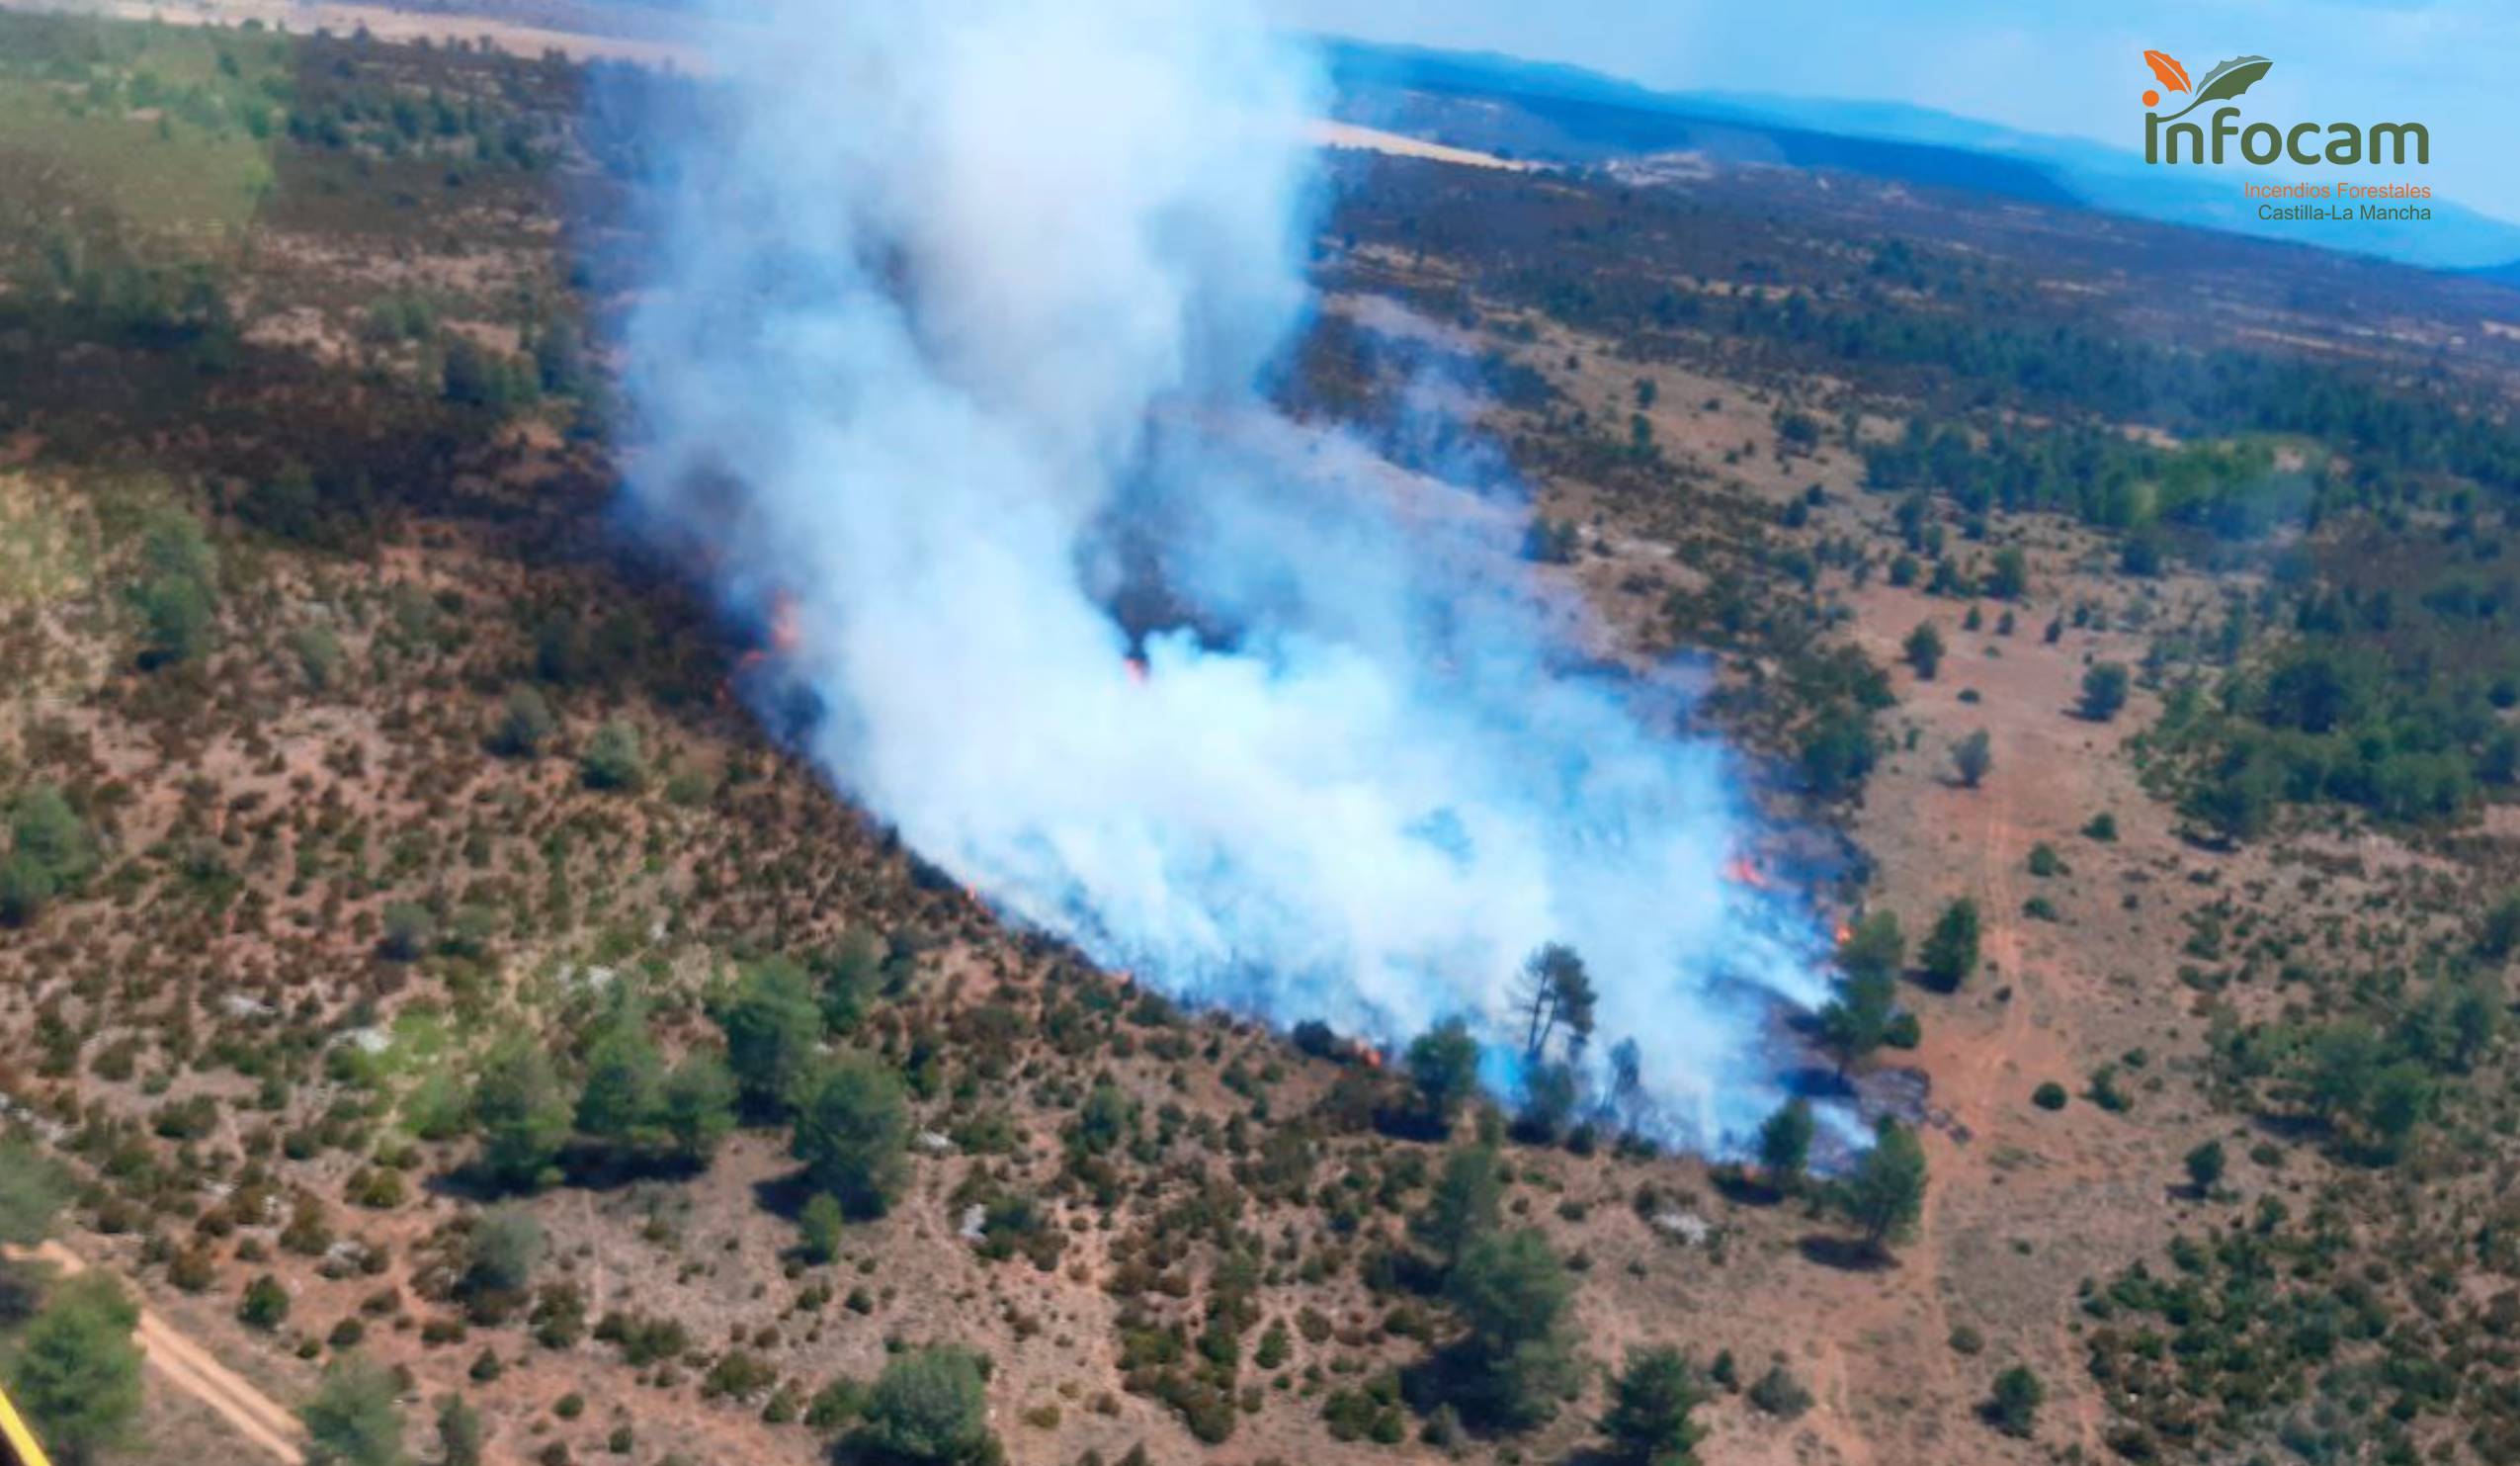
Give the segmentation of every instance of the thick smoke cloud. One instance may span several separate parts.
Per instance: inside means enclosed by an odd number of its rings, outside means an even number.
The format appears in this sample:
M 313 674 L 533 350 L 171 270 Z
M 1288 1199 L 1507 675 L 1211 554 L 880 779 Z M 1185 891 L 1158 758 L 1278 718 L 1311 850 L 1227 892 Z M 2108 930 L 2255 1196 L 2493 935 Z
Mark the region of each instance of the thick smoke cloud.
M 635 422 L 634 517 L 701 554 L 734 613 L 793 625 L 778 670 L 819 709 L 803 744 L 836 783 L 997 907 L 1183 996 L 1394 1042 L 1459 1013 L 1492 1041 L 1491 1078 L 1512 1085 L 1515 1030 L 1503 1015 L 1524 957 L 1550 940 L 1573 944 L 1602 990 L 1591 1065 L 1626 1038 L 1672 1133 L 1718 1144 L 1775 1100 L 1765 1050 L 1772 1013 L 1821 996 L 1806 924 L 1776 898 L 1724 880 L 1742 812 L 1724 749 L 1676 736 L 1642 689 L 1578 671 L 1551 628 L 1564 619 L 1516 562 L 1520 507 L 1393 469 L 1356 441 L 1282 417 L 1254 389 L 1308 309 L 1300 266 L 1313 215 L 1313 70 L 1243 6 L 1116 0 L 1050 6 L 994 0 L 870 7 L 785 1 L 730 17 L 712 66 L 725 112 L 694 130 L 660 222 L 661 255 L 625 340 Z M 1153 587 L 1180 614 L 1135 641 L 1113 608 Z

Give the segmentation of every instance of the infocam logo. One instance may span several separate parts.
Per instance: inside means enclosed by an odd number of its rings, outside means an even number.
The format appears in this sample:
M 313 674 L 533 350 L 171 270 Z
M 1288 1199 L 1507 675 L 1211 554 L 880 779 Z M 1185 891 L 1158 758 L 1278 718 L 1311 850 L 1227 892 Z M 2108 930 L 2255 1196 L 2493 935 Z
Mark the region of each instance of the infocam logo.
M 2145 109 L 2145 162 L 2226 164 L 2228 144 L 2235 142 L 2239 158 L 2254 165 L 2395 163 L 2428 163 L 2429 138 L 2425 126 L 2415 123 L 2353 124 L 2305 122 L 2286 127 L 2263 121 L 2240 126 L 2240 109 L 2234 105 L 2215 108 L 2205 123 L 2179 121 L 2207 103 L 2237 101 L 2272 69 L 2271 59 L 2247 54 L 2221 62 L 2192 85 L 2184 64 L 2161 50 L 2146 50 L 2142 55 L 2165 91 L 2189 94 L 2187 105 L 2164 117 L 2152 110 L 2161 104 L 2163 91 L 2148 89 L 2142 94 Z

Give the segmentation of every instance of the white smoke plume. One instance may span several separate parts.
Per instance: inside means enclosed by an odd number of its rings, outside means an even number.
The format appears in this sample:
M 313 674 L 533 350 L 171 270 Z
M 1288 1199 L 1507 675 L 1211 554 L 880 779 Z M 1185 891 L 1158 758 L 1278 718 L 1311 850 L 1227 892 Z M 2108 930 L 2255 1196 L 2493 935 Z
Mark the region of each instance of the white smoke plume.
M 1677 734 L 1638 688 L 1578 670 L 1516 555 L 1520 510 L 1398 472 L 1351 439 L 1287 420 L 1254 388 L 1304 322 L 1317 82 L 1308 59 L 1236 2 L 960 0 L 885 7 L 779 0 L 728 17 L 710 69 L 723 111 L 694 132 L 661 222 L 658 266 L 627 330 L 635 517 L 683 543 L 699 541 L 732 611 L 793 624 L 780 669 L 819 710 L 803 744 L 837 785 L 998 908 L 1183 997 L 1398 1043 L 1447 1015 L 1468 1016 L 1491 1046 L 1489 1078 L 1511 1088 L 1519 1034 L 1504 1014 L 1525 956 L 1552 940 L 1577 948 L 1602 992 L 1590 1063 L 1633 1038 L 1643 1082 L 1675 1137 L 1720 1146 L 1777 1099 L 1765 1036 L 1772 1013 L 1824 996 L 1808 925 L 1786 901 L 1724 879 L 1744 816 L 1726 751 Z M 1196 614 L 1134 644 L 1113 603 L 1148 579 Z

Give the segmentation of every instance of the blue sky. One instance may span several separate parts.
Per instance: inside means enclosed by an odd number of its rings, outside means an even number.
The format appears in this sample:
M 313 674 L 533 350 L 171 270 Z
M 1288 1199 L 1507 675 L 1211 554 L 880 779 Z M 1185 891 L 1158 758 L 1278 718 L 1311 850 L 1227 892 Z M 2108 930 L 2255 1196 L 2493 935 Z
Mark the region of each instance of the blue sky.
M 2118 0 L 2110 5 L 1865 0 L 1263 0 L 1284 25 L 1334 34 L 1572 62 L 1658 87 L 1905 102 L 2036 131 L 2141 148 L 2142 91 L 2154 84 L 2140 55 L 2154 47 L 2180 58 L 2194 77 L 2230 55 L 2263 54 L 2276 63 L 2246 102 L 2250 116 L 2298 121 L 2424 122 L 2433 139 L 2430 168 L 2387 171 L 2494 217 L 2520 222 L 2520 0 L 2321 0 L 2284 4 L 2247 0 Z

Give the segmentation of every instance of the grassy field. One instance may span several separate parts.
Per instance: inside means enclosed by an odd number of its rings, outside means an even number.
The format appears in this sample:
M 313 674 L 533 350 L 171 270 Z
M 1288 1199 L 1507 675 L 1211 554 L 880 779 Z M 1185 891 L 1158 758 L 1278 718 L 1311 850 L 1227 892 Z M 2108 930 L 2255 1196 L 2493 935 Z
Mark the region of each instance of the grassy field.
M 156 241 L 181 241 L 204 249 L 235 245 L 272 186 L 271 138 L 293 85 L 288 42 L 276 37 L 157 26 L 129 26 L 68 18 L 0 16 L 8 43 L 0 48 L 0 174 L 13 198 L 64 200 L 97 212 Z

